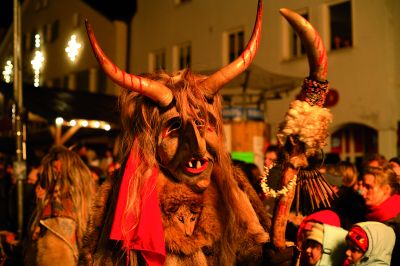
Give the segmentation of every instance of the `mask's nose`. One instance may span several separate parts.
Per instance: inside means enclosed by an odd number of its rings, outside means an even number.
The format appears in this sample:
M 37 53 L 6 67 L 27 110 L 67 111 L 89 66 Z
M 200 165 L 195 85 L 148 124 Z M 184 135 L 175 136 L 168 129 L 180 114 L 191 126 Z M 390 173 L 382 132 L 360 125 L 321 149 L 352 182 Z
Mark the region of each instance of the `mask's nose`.
M 206 151 L 206 142 L 204 136 L 204 130 L 202 126 L 197 126 L 195 122 L 193 121 L 189 121 L 186 125 L 184 137 L 184 140 L 187 144 L 190 151 L 193 155 L 201 157 L 205 155 Z

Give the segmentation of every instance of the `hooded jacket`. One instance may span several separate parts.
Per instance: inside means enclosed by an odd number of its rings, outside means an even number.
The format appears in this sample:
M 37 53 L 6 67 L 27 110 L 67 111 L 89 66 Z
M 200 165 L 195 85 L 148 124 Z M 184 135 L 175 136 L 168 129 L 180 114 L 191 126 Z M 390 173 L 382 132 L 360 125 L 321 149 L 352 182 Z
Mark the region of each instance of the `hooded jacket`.
M 378 222 L 368 222 L 361 222 L 354 225 L 360 226 L 366 233 L 368 238 L 369 245 L 367 250 L 359 262 L 354 265 L 385 265 L 389 266 L 391 262 L 391 257 L 395 242 L 395 234 L 392 228 L 382 223 Z
M 340 265 L 344 262 L 345 258 L 346 243 L 345 238 L 347 234 L 346 230 L 342 228 L 325 224 L 324 223 L 323 246 L 323 253 L 320 260 L 317 264 L 317 266 L 323 266 Z

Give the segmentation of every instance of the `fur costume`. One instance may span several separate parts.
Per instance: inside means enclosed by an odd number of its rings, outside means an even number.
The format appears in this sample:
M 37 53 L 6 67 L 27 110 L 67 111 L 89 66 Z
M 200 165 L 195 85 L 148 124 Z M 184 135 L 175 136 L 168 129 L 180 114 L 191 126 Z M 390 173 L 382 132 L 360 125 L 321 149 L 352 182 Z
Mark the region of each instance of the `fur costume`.
M 263 261 L 264 246 L 268 241 L 271 222 L 260 200 L 247 179 L 241 171 L 233 166 L 230 156 L 224 145 L 221 98 L 218 94 L 219 90 L 247 68 L 254 58 L 259 44 L 263 2 L 259 0 L 257 17 L 252 36 L 244 51 L 236 60 L 207 77 L 193 73 L 188 69 L 169 74 L 164 72 L 153 73 L 137 76 L 121 70 L 108 59 L 98 44 L 90 24 L 86 23 L 89 38 L 95 55 L 101 67 L 110 78 L 124 89 L 120 97 L 121 116 L 123 131 L 122 157 L 124 161 L 121 171 L 100 188 L 91 216 L 88 228 L 80 254 L 79 265 L 145 265 L 260 265 Z M 291 178 L 299 169 L 287 168 L 284 172 L 285 177 Z M 276 227 L 284 233 L 285 220 Z M 304 150 L 297 149 L 300 155 L 306 156 Z M 320 102 L 320 97 L 316 94 L 313 100 Z M 314 55 L 311 60 L 315 66 Z M 281 211 L 279 215 L 286 215 Z
M 36 211 L 30 226 L 29 239 L 25 253 L 25 265 L 61 265 L 75 265 L 78 260 L 78 250 L 81 246 L 83 233 L 86 229 L 89 210 L 95 190 L 95 185 L 90 171 L 80 158 L 78 154 L 65 148 L 66 147 L 57 146 L 52 148 L 42 161 L 42 168 L 39 183 L 41 187 L 45 190 L 45 195 L 38 200 Z

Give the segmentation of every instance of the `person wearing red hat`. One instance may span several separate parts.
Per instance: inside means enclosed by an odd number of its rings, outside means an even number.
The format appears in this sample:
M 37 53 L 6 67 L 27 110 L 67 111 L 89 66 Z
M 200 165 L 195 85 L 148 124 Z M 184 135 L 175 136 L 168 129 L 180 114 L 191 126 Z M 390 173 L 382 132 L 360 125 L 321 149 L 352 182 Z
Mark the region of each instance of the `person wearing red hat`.
M 311 230 L 313 224 L 316 223 L 328 224 L 333 226 L 340 227 L 341 227 L 341 224 L 339 216 L 333 211 L 331 210 L 321 210 L 313 213 L 304 218 L 299 227 L 297 233 L 297 246 L 300 248 L 304 238 L 307 231 Z
M 346 237 L 347 247 L 345 254 L 346 254 L 346 259 L 343 266 L 354 265 L 385 265 L 389 266 L 391 262 L 391 257 L 395 242 L 395 235 L 392 228 L 380 222 L 363 222 L 356 224 L 351 228 Z

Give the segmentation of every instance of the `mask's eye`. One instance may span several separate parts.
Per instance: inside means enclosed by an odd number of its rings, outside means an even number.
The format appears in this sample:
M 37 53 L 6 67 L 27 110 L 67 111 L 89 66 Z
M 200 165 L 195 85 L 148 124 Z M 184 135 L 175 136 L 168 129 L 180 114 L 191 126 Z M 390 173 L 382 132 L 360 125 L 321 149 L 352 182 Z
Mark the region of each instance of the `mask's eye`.
M 217 121 L 215 117 L 212 113 L 209 112 L 208 115 L 208 119 L 207 130 L 211 132 L 215 131 L 217 123 Z
M 165 127 L 163 134 L 163 137 L 167 136 L 176 131 L 180 129 L 182 124 L 181 118 L 177 117 L 172 119 L 167 123 L 166 129 Z
M 197 127 L 204 127 L 205 124 L 203 120 L 195 120 L 195 123 Z

